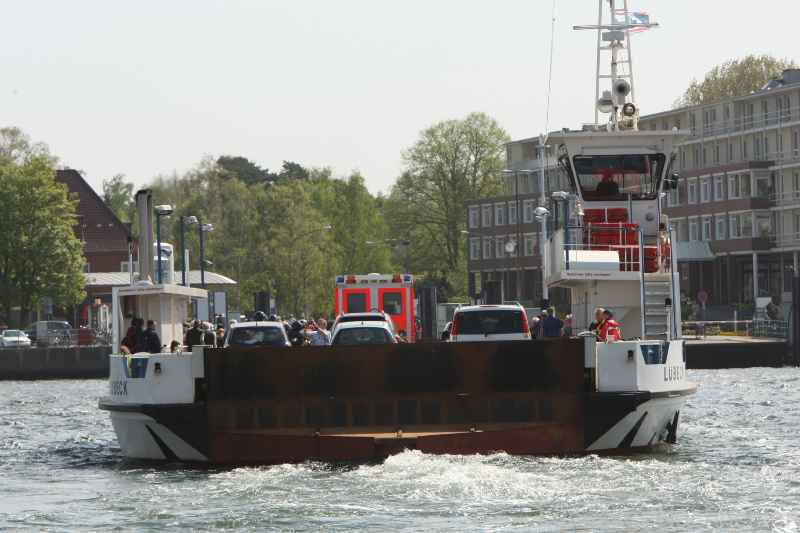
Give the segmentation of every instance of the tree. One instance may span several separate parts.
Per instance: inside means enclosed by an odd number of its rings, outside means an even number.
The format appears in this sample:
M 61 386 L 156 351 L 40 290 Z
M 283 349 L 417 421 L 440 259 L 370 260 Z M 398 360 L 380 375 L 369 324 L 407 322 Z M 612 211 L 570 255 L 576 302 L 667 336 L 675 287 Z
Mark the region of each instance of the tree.
M 796 64 L 793 60 L 776 58 L 768 55 L 749 55 L 741 59 L 730 60 L 714 67 L 706 75 L 701 83 L 694 79 L 681 98 L 676 101 L 676 107 L 710 103 L 733 97 L 745 95 L 762 88 L 770 80 L 781 76 L 782 71 L 788 68 L 796 68 Z
M 278 175 L 279 180 L 305 180 L 309 179 L 309 171 L 301 165 L 297 163 L 289 161 L 283 161 L 282 168 Z
M 464 205 L 469 200 L 499 193 L 501 186 L 500 176 L 504 165 L 504 146 L 510 138 L 494 119 L 482 113 L 473 113 L 461 120 L 450 120 L 438 123 L 423 131 L 415 144 L 403 154 L 406 170 L 393 187 L 385 207 L 385 216 L 390 225 L 393 238 L 410 241 L 409 262 L 419 273 L 423 269 L 433 278 L 439 278 L 466 294 L 464 278 L 464 236 L 465 222 Z
M 331 233 L 335 247 L 329 251 L 338 257 L 337 262 L 341 268 L 341 273 L 363 274 L 371 272 L 388 272 L 393 269 L 390 260 L 390 250 L 387 242 L 388 232 L 382 212 L 379 210 L 376 199 L 371 195 L 365 185 L 363 177 L 357 172 L 344 179 L 332 179 L 329 169 L 315 169 L 310 172 L 312 202 L 316 209 L 320 211 L 326 222 L 332 225 Z
M 103 194 L 103 199 L 106 204 L 122 222 L 130 222 L 134 219 L 135 204 L 133 196 L 134 183 L 126 182 L 123 174 L 117 174 L 109 180 L 103 180 L 102 184 Z
M 258 184 L 262 184 L 268 181 L 274 181 L 276 176 L 273 174 L 269 173 L 268 169 L 263 169 L 246 158 L 239 156 L 229 156 L 225 155 L 219 157 L 216 162 L 218 166 L 227 172 L 229 176 L 239 180 L 248 185 Z
M 0 297 L 5 314 L 10 317 L 12 307 L 19 306 L 21 319 L 25 320 L 32 309 L 48 296 L 57 306 L 66 307 L 78 304 L 84 297 L 83 289 L 85 282 L 81 269 L 83 263 L 82 246 L 74 231 L 76 201 L 70 198 L 66 186 L 55 181 L 55 161 L 44 145 L 31 143 L 24 134 L 14 128 L 0 130 L 0 195 L 5 201 L 4 209 L 0 210 L 0 271 Z

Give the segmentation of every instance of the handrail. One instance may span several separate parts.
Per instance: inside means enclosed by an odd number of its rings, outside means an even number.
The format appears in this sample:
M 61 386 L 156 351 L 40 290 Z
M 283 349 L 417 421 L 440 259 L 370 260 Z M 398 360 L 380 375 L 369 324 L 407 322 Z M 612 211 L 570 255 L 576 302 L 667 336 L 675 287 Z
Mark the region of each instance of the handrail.
M 640 265 L 639 269 L 640 277 L 639 275 L 640 287 L 640 305 L 641 327 L 641 338 L 646 341 L 646 317 L 645 278 L 644 274 L 645 270 L 644 243 L 644 235 L 642 230 L 640 227 L 638 232 L 639 240 L 639 257 Z

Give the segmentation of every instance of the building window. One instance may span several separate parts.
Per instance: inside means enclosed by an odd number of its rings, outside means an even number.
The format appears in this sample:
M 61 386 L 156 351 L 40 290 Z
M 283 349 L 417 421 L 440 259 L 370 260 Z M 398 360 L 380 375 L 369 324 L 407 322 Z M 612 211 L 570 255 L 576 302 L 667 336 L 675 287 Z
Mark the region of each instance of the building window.
M 480 238 L 470 238 L 470 260 L 481 260 L 481 247 Z
M 696 204 L 698 200 L 697 179 L 688 179 L 688 204 Z
M 128 273 L 129 271 L 129 263 L 128 261 L 124 261 L 120 263 L 120 272 L 123 272 Z M 133 261 L 133 266 L 134 272 L 138 272 L 138 261 Z
M 528 223 L 533 223 L 534 219 L 534 214 L 535 204 L 534 200 L 523 200 L 523 223 L 530 224 Z
M 714 147 L 714 163 L 719 164 L 720 162 L 720 147 L 717 143 Z
M 793 174 L 793 195 L 794 199 L 800 198 L 800 172 L 795 171 Z
M 796 240 L 800 239 L 800 214 L 796 210 L 793 214 L 793 235 L 791 239 Z
M 495 236 L 495 258 L 500 259 L 505 256 L 505 237 L 501 236 Z
M 761 103 L 761 109 L 762 119 L 764 124 L 769 124 L 768 107 L 768 101 L 766 100 L 762 100 Z
M 738 175 L 728 175 L 728 195 L 729 199 L 736 199 L 740 198 L 739 182 Z
M 670 189 L 667 194 L 667 207 L 675 207 L 679 205 L 679 188 Z
M 90 265 L 88 262 L 84 262 L 81 269 L 83 273 L 90 273 Z
M 726 217 L 723 213 L 723 215 L 716 215 L 716 240 L 726 240 Z
M 741 225 L 740 223 L 741 236 L 748 238 L 753 236 L 753 217 L 752 213 L 743 213 L 740 215 Z
M 794 157 L 800 157 L 800 130 L 794 130 L 792 136 L 792 148 Z
M 478 206 L 470 206 L 469 209 L 468 220 L 469 228 L 472 229 L 478 228 L 480 225 L 480 210 Z
M 517 201 L 513 202 L 509 202 L 508 207 L 508 224 L 513 225 L 517 223 Z
M 741 174 L 739 177 L 740 193 L 742 198 L 747 198 L 751 196 L 751 178 L 750 174 Z
M 739 215 L 730 215 L 729 220 L 729 230 L 731 239 L 736 239 L 741 237 L 741 231 Z
M 749 156 L 748 153 L 748 143 L 746 139 L 742 139 L 742 160 L 747 160 Z
M 696 241 L 700 240 L 698 217 L 689 218 L 689 241 Z
M 734 158 L 734 148 L 733 143 L 728 143 L 727 148 L 727 161 L 728 163 L 733 162 Z
M 771 199 L 773 195 L 772 181 L 773 179 L 770 175 L 756 174 L 755 178 L 756 192 L 755 196 L 760 198 Z
M 505 204 L 495 204 L 494 211 L 495 216 L 494 220 L 495 226 L 501 226 L 506 224 L 506 213 Z
M 712 179 L 714 179 L 714 201 L 722 201 L 725 199 L 724 186 L 725 181 L 723 176 L 716 176 Z
M 711 201 L 711 178 L 705 177 L 700 179 L 700 189 L 701 203 L 707 203 Z
M 756 215 L 754 219 L 755 223 L 755 230 L 754 237 L 769 238 L 772 233 L 772 215 L 768 212 L 764 212 Z
M 483 259 L 492 259 L 492 239 L 489 237 L 483 237 Z
M 484 205 L 482 208 L 482 227 L 490 227 L 492 224 L 492 205 Z
M 702 216 L 702 241 L 708 241 L 712 240 L 713 224 L 712 216 Z
M 536 234 L 525 234 L 524 237 L 524 245 L 523 252 L 525 256 L 531 256 L 535 255 L 535 251 L 537 246 L 537 238 Z
M 687 225 L 685 219 L 675 219 L 670 221 L 672 226 L 673 226 L 676 236 L 677 241 L 682 242 L 686 242 L 688 239 L 688 230 Z

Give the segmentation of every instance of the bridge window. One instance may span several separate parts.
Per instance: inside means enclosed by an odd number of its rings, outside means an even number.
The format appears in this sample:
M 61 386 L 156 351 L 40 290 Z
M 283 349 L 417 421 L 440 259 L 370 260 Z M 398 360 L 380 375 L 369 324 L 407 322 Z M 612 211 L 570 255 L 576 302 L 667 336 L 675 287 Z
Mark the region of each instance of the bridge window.
M 619 155 L 575 156 L 573 160 L 578 182 L 584 198 L 591 199 L 612 198 L 630 194 L 634 197 L 653 197 L 657 193 L 666 157 L 662 154 L 648 155 Z

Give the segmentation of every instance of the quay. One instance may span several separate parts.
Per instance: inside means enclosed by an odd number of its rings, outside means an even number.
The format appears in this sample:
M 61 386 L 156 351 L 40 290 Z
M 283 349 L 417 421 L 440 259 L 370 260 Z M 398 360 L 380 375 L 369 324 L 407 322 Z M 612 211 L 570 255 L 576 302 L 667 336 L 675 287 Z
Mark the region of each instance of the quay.
M 68 347 L 5 349 L 0 350 L 0 381 L 5 380 L 66 379 L 92 379 L 107 378 L 109 374 L 109 357 L 111 350 L 109 346 L 76 346 Z

